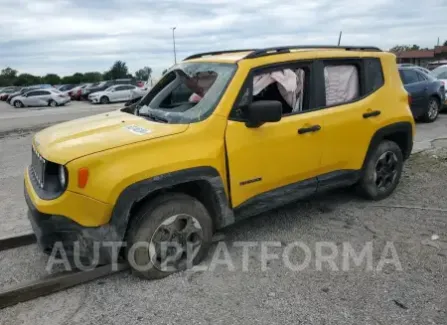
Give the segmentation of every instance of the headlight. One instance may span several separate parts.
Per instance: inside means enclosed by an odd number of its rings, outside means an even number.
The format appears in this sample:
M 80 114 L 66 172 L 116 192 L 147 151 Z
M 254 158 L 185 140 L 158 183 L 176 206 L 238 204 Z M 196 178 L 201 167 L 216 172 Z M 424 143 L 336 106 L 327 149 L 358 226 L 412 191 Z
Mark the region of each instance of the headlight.
M 65 188 L 67 180 L 67 173 L 65 167 L 62 165 L 60 165 L 59 168 L 58 176 L 60 184 L 62 188 Z

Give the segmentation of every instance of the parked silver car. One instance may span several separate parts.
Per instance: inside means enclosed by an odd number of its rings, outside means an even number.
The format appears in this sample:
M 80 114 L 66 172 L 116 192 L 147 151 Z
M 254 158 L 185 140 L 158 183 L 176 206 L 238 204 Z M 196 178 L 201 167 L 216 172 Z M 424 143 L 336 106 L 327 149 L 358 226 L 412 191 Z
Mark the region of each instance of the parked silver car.
M 15 97 L 11 100 L 11 104 L 17 108 L 26 107 L 33 106 L 31 107 L 45 106 L 49 106 L 54 107 L 65 104 L 70 101 L 70 97 L 67 95 L 55 89 L 39 89 L 35 90 L 32 90 L 21 95 Z
M 106 104 L 112 102 L 124 102 L 130 100 L 132 95 L 135 94 L 132 92 L 140 89 L 136 86 L 132 85 L 126 85 L 120 84 L 122 85 L 115 85 L 108 88 L 106 90 L 92 93 L 87 98 L 93 103 L 97 103 Z

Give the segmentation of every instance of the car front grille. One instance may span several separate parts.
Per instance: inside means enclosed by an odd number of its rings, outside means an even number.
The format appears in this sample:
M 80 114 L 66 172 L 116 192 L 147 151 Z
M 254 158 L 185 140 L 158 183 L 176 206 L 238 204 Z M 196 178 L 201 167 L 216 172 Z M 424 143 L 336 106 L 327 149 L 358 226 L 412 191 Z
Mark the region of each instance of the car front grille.
M 32 150 L 32 156 L 31 171 L 35 177 L 36 181 L 41 188 L 43 188 L 45 184 L 45 175 L 46 161 L 35 149 L 33 145 Z

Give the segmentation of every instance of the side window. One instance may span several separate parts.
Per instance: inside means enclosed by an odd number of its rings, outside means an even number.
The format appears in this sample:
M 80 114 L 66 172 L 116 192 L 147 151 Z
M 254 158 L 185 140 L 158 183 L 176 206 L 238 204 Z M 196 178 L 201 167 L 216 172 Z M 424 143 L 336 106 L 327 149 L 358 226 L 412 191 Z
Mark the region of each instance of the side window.
M 40 90 L 39 95 L 49 95 L 51 94 L 47 91 L 41 91 Z
M 380 59 L 373 58 L 369 59 L 365 59 L 365 64 L 366 82 L 365 89 L 366 95 L 374 92 L 378 89 L 384 85 L 384 78 L 381 64 Z
M 447 79 L 447 71 L 445 71 L 441 73 L 436 77 L 439 79 Z
M 215 71 L 206 71 L 197 73 L 194 77 L 189 79 L 185 79 L 176 87 L 172 91 L 163 101 L 161 104 L 161 107 L 170 108 L 183 105 L 196 104 L 201 101 L 201 100 L 215 82 L 218 75 Z
M 423 74 L 423 73 L 417 72 L 419 82 L 420 81 L 425 81 L 429 79 Z
M 27 97 L 32 97 L 40 95 L 39 94 L 39 92 L 38 91 L 35 91 L 27 93 Z
M 419 82 L 419 79 L 417 75 L 416 71 L 408 69 L 404 69 L 406 70 L 401 70 L 399 71 L 401 76 L 401 78 L 404 84 L 408 84 L 415 83 Z
M 132 90 L 136 88 L 135 86 L 129 85 L 128 86 L 124 86 L 125 88 L 125 90 Z
M 117 86 L 116 88 L 115 86 L 115 91 L 119 91 L 126 90 L 126 86 Z
M 253 102 L 265 100 L 272 100 L 281 102 L 283 109 L 283 116 L 298 113 L 309 109 L 309 90 L 310 70 L 306 67 L 289 67 L 285 67 L 275 70 L 270 69 L 254 73 L 253 77 L 248 80 L 241 94 L 236 107 L 234 107 L 229 118 L 240 119 L 244 119 L 244 110 L 246 106 Z
M 353 64 L 337 64 L 335 65 L 326 65 L 324 69 L 325 90 L 326 96 L 326 106 L 332 106 L 350 102 L 360 97 L 360 91 L 359 70 L 357 66 Z

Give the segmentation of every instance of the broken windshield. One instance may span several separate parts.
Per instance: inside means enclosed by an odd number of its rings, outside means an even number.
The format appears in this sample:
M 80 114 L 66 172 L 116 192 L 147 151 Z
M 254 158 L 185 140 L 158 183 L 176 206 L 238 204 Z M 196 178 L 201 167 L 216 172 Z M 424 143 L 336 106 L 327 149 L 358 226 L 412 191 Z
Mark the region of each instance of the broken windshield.
M 199 63 L 181 63 L 172 67 L 141 101 L 135 114 L 142 116 L 158 121 L 165 121 L 165 123 L 191 123 L 203 120 L 210 116 L 216 107 L 235 71 L 237 66 L 233 64 L 210 63 L 203 62 Z

